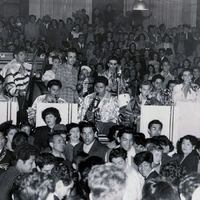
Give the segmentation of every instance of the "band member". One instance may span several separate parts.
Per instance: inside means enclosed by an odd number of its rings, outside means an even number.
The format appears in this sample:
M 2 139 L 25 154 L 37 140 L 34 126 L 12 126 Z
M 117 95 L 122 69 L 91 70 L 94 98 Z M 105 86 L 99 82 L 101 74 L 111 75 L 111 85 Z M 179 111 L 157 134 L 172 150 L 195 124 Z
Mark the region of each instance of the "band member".
M 118 116 L 119 112 L 119 106 L 118 102 L 117 97 L 113 97 L 107 90 L 106 92 L 106 87 L 108 84 L 108 79 L 102 76 L 98 76 L 96 80 L 95 87 L 95 92 L 86 96 L 80 106 L 79 111 L 79 119 L 82 120 L 92 121 L 96 123 L 98 128 L 99 132 L 106 134 L 108 133 L 110 127 L 117 123 Z

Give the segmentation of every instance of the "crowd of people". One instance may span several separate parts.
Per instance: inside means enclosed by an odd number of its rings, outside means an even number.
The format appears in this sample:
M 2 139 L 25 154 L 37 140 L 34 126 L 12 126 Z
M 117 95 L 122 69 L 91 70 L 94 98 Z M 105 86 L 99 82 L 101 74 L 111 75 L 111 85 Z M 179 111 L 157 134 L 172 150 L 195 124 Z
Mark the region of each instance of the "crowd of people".
M 85 9 L 72 13 L 73 18 L 67 18 L 66 23 L 62 20 L 53 19 L 48 15 L 36 20 L 36 16 L 30 15 L 27 24 L 24 19 L 11 16 L 7 21 L 4 17 L 0 17 L 0 52 L 12 52 L 14 58 L 2 68 L 0 78 L 0 102 L 16 101 L 19 107 L 16 126 L 10 120 L 0 124 L 0 200 L 36 200 L 60 200 L 64 199 L 73 200 L 179 200 L 197 200 L 200 193 L 200 140 L 190 133 L 180 138 L 176 145 L 168 137 L 162 134 L 163 124 L 159 119 L 155 119 L 146 124 L 147 133 L 141 133 L 139 129 L 141 114 L 141 106 L 149 105 L 156 106 L 173 106 L 180 102 L 200 103 L 200 30 L 187 24 L 166 28 L 164 23 L 157 26 L 151 24 L 145 28 L 141 23 L 145 18 L 140 11 L 127 12 L 125 17 L 121 12 L 114 11 L 109 3 L 104 10 L 94 9 L 91 21 Z M 78 104 L 77 119 L 79 123 L 61 124 L 62 118 L 59 110 L 52 106 L 43 110 L 41 116 L 46 125 L 36 127 L 36 112 L 38 103 Z M 29 53 L 33 53 L 37 56 L 41 56 L 45 59 L 42 69 L 38 71 L 34 61 L 32 65 L 27 58 Z M 39 81 L 46 90 L 41 90 L 36 98 L 30 99 L 27 94 L 33 93 L 33 81 Z M 105 135 L 108 140 L 107 144 L 100 141 L 99 134 Z M 130 97 L 120 102 L 118 96 Z

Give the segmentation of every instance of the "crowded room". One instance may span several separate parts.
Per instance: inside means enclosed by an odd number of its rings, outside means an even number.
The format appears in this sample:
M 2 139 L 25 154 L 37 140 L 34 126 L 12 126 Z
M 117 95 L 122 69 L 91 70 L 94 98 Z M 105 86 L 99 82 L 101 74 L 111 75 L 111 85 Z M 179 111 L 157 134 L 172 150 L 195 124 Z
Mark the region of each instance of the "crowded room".
M 0 161 L 0 200 L 200 200 L 200 0 L 194 0 L 32 0 L 0 0 Z

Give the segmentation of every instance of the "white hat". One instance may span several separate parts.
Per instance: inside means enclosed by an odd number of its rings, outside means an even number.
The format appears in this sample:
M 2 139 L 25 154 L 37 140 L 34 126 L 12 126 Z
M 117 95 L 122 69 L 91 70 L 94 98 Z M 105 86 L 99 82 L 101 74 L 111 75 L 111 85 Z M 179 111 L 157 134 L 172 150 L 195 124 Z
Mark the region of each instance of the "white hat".
M 85 65 L 81 67 L 81 71 L 84 69 L 88 71 L 90 73 L 91 72 L 91 68 L 87 66 L 86 67 Z

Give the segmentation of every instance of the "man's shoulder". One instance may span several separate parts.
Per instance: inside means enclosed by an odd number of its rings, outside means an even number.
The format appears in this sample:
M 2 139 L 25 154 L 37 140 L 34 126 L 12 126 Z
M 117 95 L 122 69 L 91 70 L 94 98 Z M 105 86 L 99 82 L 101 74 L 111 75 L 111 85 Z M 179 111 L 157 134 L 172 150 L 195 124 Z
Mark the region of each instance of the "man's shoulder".
M 103 144 L 97 140 L 96 139 L 94 145 L 97 146 L 102 150 L 108 151 L 106 150 L 110 149 L 104 144 Z

